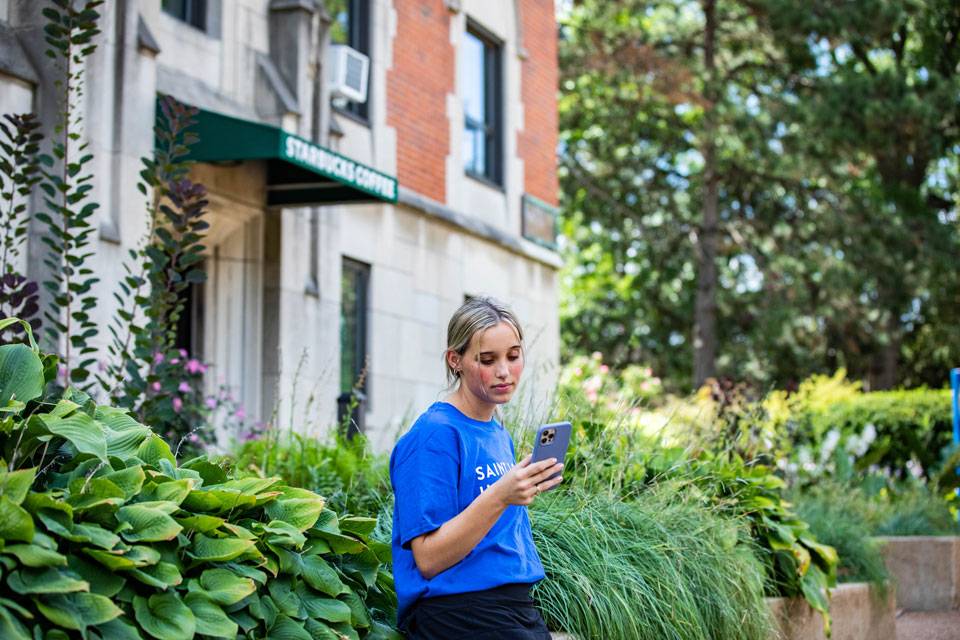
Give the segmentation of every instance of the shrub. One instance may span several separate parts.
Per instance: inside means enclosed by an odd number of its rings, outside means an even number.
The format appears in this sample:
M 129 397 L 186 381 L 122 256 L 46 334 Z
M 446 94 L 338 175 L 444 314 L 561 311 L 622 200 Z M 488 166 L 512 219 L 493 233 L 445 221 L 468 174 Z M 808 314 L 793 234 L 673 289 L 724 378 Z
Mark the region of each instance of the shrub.
M 0 345 L 0 407 L 5 415 L 0 443 L 4 471 L 0 472 L 0 563 L 6 580 L 0 585 L 0 637 L 27 640 L 37 637 L 66 638 L 75 630 L 86 638 L 154 638 L 169 640 L 194 637 L 375 638 L 400 637 L 390 627 L 397 606 L 391 576 L 383 567 L 389 560 L 389 545 L 368 539 L 376 519 L 337 516 L 316 493 L 284 484 L 279 478 L 229 479 L 223 468 L 202 457 L 178 465 L 166 442 L 120 409 L 96 405 L 88 396 L 72 390 L 44 396 L 44 383 L 56 374 L 56 359 L 38 354 L 35 345 Z
M 234 454 L 238 470 L 260 476 L 279 476 L 292 485 L 308 488 L 325 496 L 333 508 L 350 513 L 377 513 L 392 497 L 388 460 L 371 452 L 364 437 L 359 434 L 349 439 L 336 430 L 325 440 L 292 432 L 282 432 L 276 429 L 269 429 L 258 438 L 240 443 Z
M 844 501 L 838 501 L 835 491 L 816 490 L 796 496 L 796 513 L 807 523 L 817 539 L 832 546 L 837 550 L 839 558 L 838 579 L 842 582 L 869 582 L 883 588 L 889 576 L 881 554 L 879 542 L 872 538 L 871 527 L 860 511 L 851 509 Z
M 534 536 L 549 579 L 536 586 L 535 597 L 550 628 L 566 630 L 581 638 L 625 639 L 629 638 L 728 639 L 757 639 L 770 637 L 769 613 L 764 600 L 764 569 L 746 541 L 743 523 L 720 515 L 666 486 L 627 503 L 603 496 L 555 492 L 540 498 L 531 509 Z
M 802 383 L 796 393 L 789 396 L 781 392 L 772 393 L 765 403 L 772 421 L 779 429 L 788 433 L 798 449 L 801 476 L 832 475 L 836 470 L 832 454 L 839 446 L 852 456 L 850 461 L 856 472 L 863 472 L 879 469 L 899 479 L 916 476 L 931 480 L 943 465 L 943 453 L 950 446 L 952 435 L 951 399 L 949 390 L 917 389 L 863 393 L 858 384 L 844 381 L 845 372 L 841 370 L 831 377 L 815 376 Z

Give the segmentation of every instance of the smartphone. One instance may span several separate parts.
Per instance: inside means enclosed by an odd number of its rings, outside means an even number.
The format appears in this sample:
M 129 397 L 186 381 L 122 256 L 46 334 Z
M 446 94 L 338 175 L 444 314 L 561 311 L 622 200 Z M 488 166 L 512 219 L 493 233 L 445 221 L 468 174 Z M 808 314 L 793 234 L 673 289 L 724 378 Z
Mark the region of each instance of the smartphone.
M 541 426 L 537 431 L 534 443 L 531 463 L 537 462 L 551 458 L 556 458 L 558 462 L 564 462 L 565 456 L 570 440 L 572 427 L 570 422 L 560 422 Z M 553 478 L 560 474 L 559 472 L 547 479 Z

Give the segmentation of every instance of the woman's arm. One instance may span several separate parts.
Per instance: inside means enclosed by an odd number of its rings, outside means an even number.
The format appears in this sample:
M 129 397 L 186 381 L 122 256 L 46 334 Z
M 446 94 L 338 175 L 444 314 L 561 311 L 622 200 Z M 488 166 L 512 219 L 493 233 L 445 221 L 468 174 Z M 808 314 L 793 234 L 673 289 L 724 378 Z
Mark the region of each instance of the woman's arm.
M 540 491 L 544 491 L 560 483 L 563 477 L 546 480 L 552 475 L 560 472 L 563 466 L 554 459 L 550 459 L 531 464 L 529 455 L 476 498 L 466 509 L 434 531 L 414 538 L 410 544 L 416 565 L 424 578 L 430 579 L 457 563 L 469 554 L 490 530 L 509 505 L 530 505 Z

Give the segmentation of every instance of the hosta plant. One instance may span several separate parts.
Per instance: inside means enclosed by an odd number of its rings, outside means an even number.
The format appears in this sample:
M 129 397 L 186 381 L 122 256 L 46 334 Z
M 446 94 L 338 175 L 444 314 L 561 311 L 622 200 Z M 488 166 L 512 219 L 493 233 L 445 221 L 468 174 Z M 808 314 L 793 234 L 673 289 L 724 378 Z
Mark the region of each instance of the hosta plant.
M 45 395 L 48 380 L 56 374 L 56 361 L 40 355 L 35 345 L 0 345 L 0 580 L 0 638 L 14 640 L 39 638 L 188 639 L 198 636 L 227 638 L 346 639 L 399 637 L 385 622 L 394 618 L 396 602 L 391 576 L 383 566 L 389 559 L 389 546 L 368 539 L 376 520 L 362 517 L 341 517 L 325 507 L 322 496 L 283 484 L 279 478 L 230 478 L 222 467 L 202 457 L 178 464 L 165 441 L 120 409 L 97 405 L 87 396 L 69 389 L 57 396 Z

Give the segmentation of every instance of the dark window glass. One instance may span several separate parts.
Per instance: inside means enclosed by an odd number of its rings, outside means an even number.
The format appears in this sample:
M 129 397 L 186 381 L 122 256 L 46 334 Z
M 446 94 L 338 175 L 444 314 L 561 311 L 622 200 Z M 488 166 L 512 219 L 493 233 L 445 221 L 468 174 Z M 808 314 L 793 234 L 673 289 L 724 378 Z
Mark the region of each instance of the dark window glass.
M 331 26 L 331 42 L 335 44 L 345 44 L 360 52 L 370 56 L 369 28 L 370 19 L 369 10 L 369 0 L 328 0 L 326 6 L 334 20 Z M 369 119 L 370 85 L 368 80 L 367 101 L 363 103 L 359 103 L 340 98 L 333 98 L 333 104 L 337 109 L 348 112 L 364 120 Z
M 344 258 L 342 269 L 342 291 L 340 333 L 341 359 L 341 392 L 348 392 L 355 388 L 367 393 L 368 364 L 367 359 L 367 332 L 368 290 L 370 267 L 365 264 Z
M 207 4 L 206 0 L 162 0 L 162 9 L 167 13 L 201 30 L 206 30 L 206 24 Z
M 461 53 L 461 76 L 463 83 L 463 98 L 465 118 L 464 147 L 465 170 L 469 174 L 497 184 L 502 184 L 501 135 L 502 121 L 501 48 L 494 40 L 484 35 L 476 28 L 471 26 L 466 34 Z

